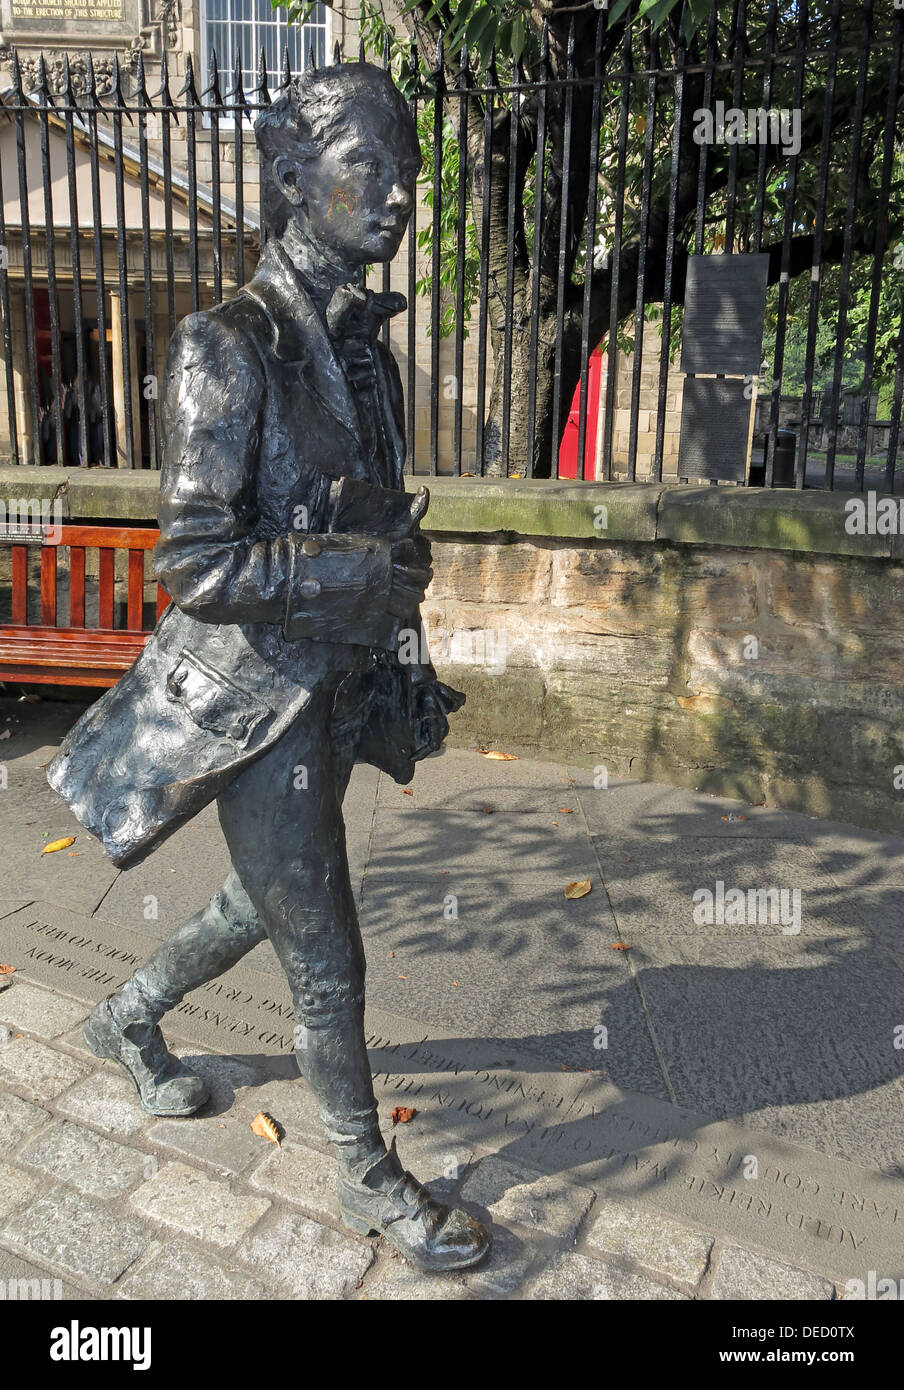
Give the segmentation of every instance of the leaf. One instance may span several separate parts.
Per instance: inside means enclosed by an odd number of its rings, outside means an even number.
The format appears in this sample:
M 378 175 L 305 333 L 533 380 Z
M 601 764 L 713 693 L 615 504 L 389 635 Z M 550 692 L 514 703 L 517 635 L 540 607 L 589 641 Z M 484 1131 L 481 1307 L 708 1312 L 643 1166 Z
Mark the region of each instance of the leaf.
M 610 949 L 615 950 L 627 951 L 631 947 L 626 943 L 619 942 L 610 944 Z
M 511 56 L 516 61 L 520 60 L 524 52 L 527 38 L 523 14 L 519 14 L 513 21 L 511 43 Z
M 68 847 L 75 842 L 76 836 L 69 836 L 50 842 L 44 846 L 41 852 L 43 854 L 53 853 Z
M 575 881 L 568 884 L 564 891 L 565 898 L 570 900 L 582 898 L 590 893 L 592 885 L 590 878 L 585 880 Z
M 616 22 L 621 18 L 628 9 L 632 0 L 615 0 L 615 3 L 610 6 L 609 13 L 608 27 L 613 27 Z
M 562 807 L 558 808 L 559 813 L 564 814 L 572 814 L 574 813 L 572 808 Z
M 468 21 L 466 33 L 466 43 L 469 48 L 477 45 L 482 35 L 492 27 L 494 36 L 497 21 L 497 17 L 491 6 L 482 5 L 477 8 Z
M 275 1121 L 265 1112 L 259 1112 L 250 1123 L 250 1128 L 256 1136 L 265 1138 L 281 1147 L 279 1131 Z
M 410 1123 L 417 1113 L 417 1109 L 401 1106 L 395 1106 L 391 1113 L 391 1118 L 393 1126 L 399 1123 Z
M 488 750 L 480 749 L 479 751 L 490 760 L 499 760 L 503 761 L 518 760 L 518 756 L 496 750 Z
M 7 964 L 0 964 L 0 975 L 9 975 L 16 972 L 17 968 Z

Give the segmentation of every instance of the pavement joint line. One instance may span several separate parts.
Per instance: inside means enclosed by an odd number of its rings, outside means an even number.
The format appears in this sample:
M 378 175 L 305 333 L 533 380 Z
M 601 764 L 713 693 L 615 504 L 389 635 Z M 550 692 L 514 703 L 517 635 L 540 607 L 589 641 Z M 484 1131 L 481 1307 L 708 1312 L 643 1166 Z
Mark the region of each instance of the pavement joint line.
M 671 1103 L 677 1105 L 678 1101 L 642 988 L 639 979 L 637 970 L 630 949 L 622 953 L 628 958 L 626 964 L 644 1020 L 652 1047 Z M 630 947 L 631 943 L 625 940 L 623 928 L 610 894 L 603 870 L 596 838 L 590 834 L 590 842 L 600 871 L 601 879 L 610 911 L 622 941 Z M 589 826 L 582 800 L 578 797 L 582 817 L 589 834 Z

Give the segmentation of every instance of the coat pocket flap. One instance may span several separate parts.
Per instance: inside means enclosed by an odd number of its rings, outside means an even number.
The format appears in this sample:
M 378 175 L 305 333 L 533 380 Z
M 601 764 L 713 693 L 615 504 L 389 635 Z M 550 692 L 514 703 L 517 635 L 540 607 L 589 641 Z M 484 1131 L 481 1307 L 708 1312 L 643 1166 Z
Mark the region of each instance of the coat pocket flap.
M 167 676 L 167 700 L 181 704 L 197 726 L 212 733 L 228 737 L 240 748 L 245 748 L 257 727 L 274 713 L 269 705 L 242 689 L 221 673 L 213 669 L 188 650 L 182 649 L 178 663 Z

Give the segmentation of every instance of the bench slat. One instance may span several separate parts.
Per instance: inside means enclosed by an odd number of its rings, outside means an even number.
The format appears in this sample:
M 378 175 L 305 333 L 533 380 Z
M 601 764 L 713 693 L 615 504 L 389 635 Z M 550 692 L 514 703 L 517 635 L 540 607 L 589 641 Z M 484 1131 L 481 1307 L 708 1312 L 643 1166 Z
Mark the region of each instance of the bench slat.
M 127 628 L 132 631 L 140 631 L 142 626 L 144 570 L 144 552 L 139 549 L 130 549 L 128 563 L 127 608 Z
M 12 549 L 12 623 L 23 624 L 27 623 L 27 577 L 28 547 L 24 545 L 14 545 Z
M 69 622 L 71 628 L 85 628 L 85 548 L 72 546 L 70 550 L 69 575 L 70 579 L 70 609 Z
M 98 624 L 100 628 L 113 629 L 114 625 L 114 555 L 112 549 L 99 549 L 98 554 L 99 586 L 98 605 Z
M 41 622 L 46 626 L 55 626 L 57 609 L 56 589 L 57 567 L 57 557 L 56 548 L 48 547 L 41 550 L 40 589 Z

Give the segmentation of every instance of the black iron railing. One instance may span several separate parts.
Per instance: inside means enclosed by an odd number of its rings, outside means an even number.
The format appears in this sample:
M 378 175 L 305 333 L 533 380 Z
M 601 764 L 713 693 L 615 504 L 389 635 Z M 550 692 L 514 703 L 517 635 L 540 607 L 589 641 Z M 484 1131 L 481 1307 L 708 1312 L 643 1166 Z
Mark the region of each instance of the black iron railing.
M 383 331 L 400 358 L 407 391 L 409 462 L 412 471 L 657 479 L 676 471 L 680 383 L 677 361 L 688 256 L 756 251 L 769 256 L 763 372 L 758 382 L 753 452 L 766 483 L 780 482 L 776 464 L 792 433 L 794 486 L 895 488 L 904 395 L 904 154 L 901 91 L 904 12 L 882 5 L 800 0 L 793 6 L 737 1 L 728 20 L 716 4 L 702 33 L 688 38 L 679 24 L 655 32 L 641 19 L 612 30 L 601 12 L 592 46 L 557 52 L 545 36 L 535 58 L 506 67 L 461 56 L 380 53 L 405 88 L 426 155 L 421 198 L 407 240 L 408 315 Z M 109 90 L 99 92 L 90 63 L 86 88 L 76 93 L 66 65 L 60 90 L 52 90 L 42 61 L 31 91 L 16 63 L 0 123 L 0 307 L 8 415 L 8 452 L 13 461 L 159 466 L 159 342 L 180 316 L 235 292 L 249 277 L 260 247 L 260 217 L 246 182 L 254 116 L 292 84 L 287 54 L 280 74 L 268 74 L 262 56 L 255 89 L 245 93 L 238 53 L 225 91 L 212 53 L 207 88 L 198 94 L 189 59 L 180 91 L 171 93 L 164 53 L 159 88 L 149 94 L 140 53 L 133 73 L 114 68 Z M 67 197 L 52 176 L 54 139 L 65 147 Z M 386 288 L 399 272 L 385 266 L 369 276 Z M 162 210 L 152 217 L 153 189 L 162 193 Z M 726 113 L 743 136 L 729 141 Z M 145 316 L 137 333 L 136 293 Z M 68 328 L 59 318 L 64 287 Z

